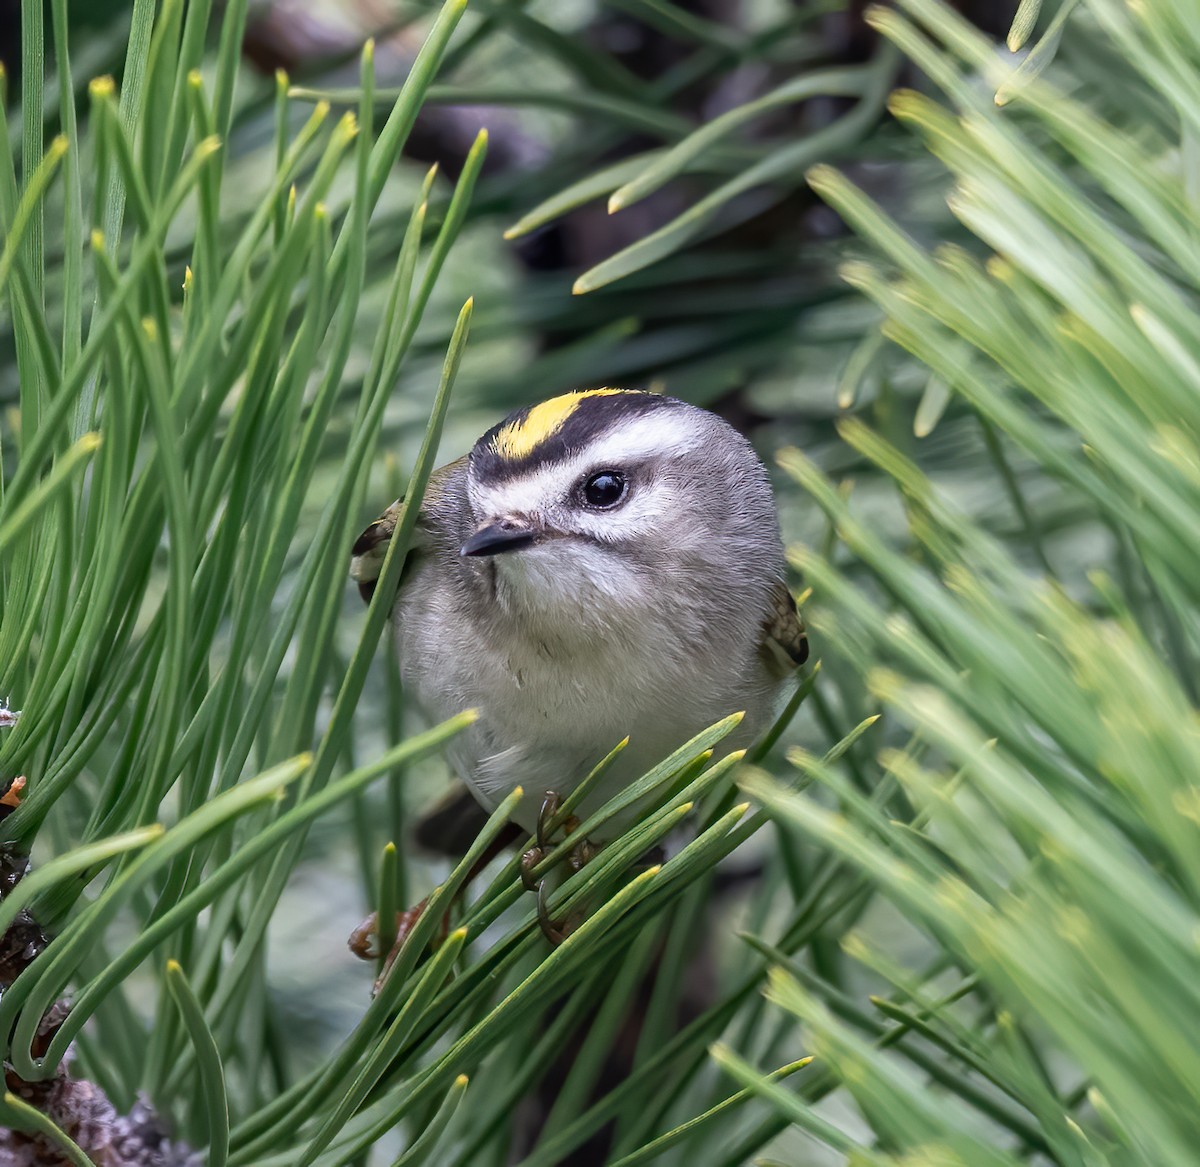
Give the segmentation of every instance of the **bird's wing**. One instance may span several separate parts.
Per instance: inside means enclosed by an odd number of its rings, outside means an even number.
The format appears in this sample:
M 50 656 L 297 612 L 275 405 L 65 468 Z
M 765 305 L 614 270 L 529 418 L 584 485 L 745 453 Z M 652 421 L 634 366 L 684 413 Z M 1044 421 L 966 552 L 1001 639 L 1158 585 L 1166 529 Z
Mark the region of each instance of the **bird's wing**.
M 787 585 L 781 580 L 776 583 L 772 591 L 767 612 L 764 619 L 761 650 L 770 665 L 783 676 L 807 661 L 809 649 L 805 625 Z
M 360 534 L 351 549 L 350 575 L 355 581 L 364 602 L 370 602 L 380 575 L 390 540 L 403 509 L 404 501 L 403 497 L 392 504 Z M 414 548 L 410 547 L 406 560 L 412 557 Z
M 350 575 L 354 579 L 365 602 L 369 602 L 373 595 L 393 533 L 403 513 L 406 498 L 402 497 L 392 504 L 358 536 L 351 549 Z M 417 557 L 428 541 L 428 528 L 426 520 L 431 509 L 437 509 L 443 502 L 443 495 L 451 475 L 465 465 L 465 457 L 437 469 L 432 473 L 427 485 L 421 510 L 401 573 L 401 581 L 411 569 Z

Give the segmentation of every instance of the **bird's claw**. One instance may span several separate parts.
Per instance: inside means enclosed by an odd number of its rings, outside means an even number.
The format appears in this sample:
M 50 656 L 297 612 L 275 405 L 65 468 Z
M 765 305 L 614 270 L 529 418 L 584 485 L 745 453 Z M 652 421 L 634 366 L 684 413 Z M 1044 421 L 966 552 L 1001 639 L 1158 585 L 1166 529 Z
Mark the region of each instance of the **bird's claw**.
M 537 917 L 540 930 L 553 947 L 560 945 L 579 924 L 583 915 L 577 914 L 562 921 L 554 921 L 551 917 L 548 903 L 547 872 L 537 877 L 535 870 L 553 848 L 553 835 L 559 825 L 554 822 L 561 809 L 561 799 L 555 792 L 547 791 L 536 823 L 535 843 L 522 854 L 519 866 L 522 884 L 527 891 L 537 892 Z M 566 863 L 572 874 L 578 871 L 594 856 L 596 849 L 587 839 L 581 839 L 566 856 Z M 579 829 L 579 820 L 572 815 L 567 817 L 560 825 L 567 839 Z
M 428 903 L 428 897 L 413 906 L 397 912 L 395 920 L 395 938 L 388 951 L 372 989 L 372 996 L 376 995 L 385 980 L 408 936 L 416 925 Z M 378 913 L 373 912 L 351 932 L 347 944 L 354 955 L 363 960 L 377 960 L 380 954 Z M 442 920 L 442 936 L 437 939 L 443 939 L 447 928 L 447 919 Z
M 521 882 L 526 891 L 532 892 L 537 890 L 541 880 L 533 875 L 534 870 L 546 855 L 541 847 L 535 845 L 526 850 L 522 855 L 519 864 Z

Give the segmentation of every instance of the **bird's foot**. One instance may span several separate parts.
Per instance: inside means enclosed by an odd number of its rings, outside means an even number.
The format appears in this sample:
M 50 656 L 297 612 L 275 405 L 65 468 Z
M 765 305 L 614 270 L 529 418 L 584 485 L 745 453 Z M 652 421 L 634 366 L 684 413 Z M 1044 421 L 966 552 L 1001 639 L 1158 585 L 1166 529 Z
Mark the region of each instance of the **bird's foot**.
M 402 947 L 428 905 L 428 897 L 415 905 L 396 913 L 395 922 L 395 937 L 382 964 L 372 989 L 372 996 L 376 995 L 390 972 Z M 378 913 L 373 912 L 352 931 L 348 939 L 348 946 L 355 956 L 365 961 L 377 960 L 380 954 Z M 432 945 L 436 948 L 448 933 L 448 916 L 444 915 L 438 935 Z
M 547 791 L 536 824 L 535 843 L 522 854 L 520 862 L 520 873 L 523 886 L 529 891 L 536 892 L 539 928 L 553 947 L 561 944 L 579 924 L 583 917 L 582 913 L 577 913 L 559 922 L 551 918 L 548 905 L 547 872 L 537 877 L 535 870 L 553 848 L 553 834 L 559 829 L 555 822 L 561 808 L 561 797 L 553 791 Z M 596 847 L 587 839 L 580 839 L 566 856 L 565 863 L 571 874 L 580 870 L 596 853 Z M 565 838 L 569 839 L 580 827 L 579 820 L 571 814 L 560 824 Z

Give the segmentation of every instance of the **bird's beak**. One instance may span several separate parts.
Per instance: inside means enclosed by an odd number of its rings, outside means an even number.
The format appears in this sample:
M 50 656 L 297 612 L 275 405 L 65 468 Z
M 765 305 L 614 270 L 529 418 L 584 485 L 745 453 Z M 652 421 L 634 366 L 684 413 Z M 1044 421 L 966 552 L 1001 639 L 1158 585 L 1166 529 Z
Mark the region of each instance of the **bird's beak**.
M 534 542 L 538 533 L 527 521 L 511 518 L 505 518 L 485 523 L 461 545 L 460 554 L 465 557 L 490 556 L 517 550 Z

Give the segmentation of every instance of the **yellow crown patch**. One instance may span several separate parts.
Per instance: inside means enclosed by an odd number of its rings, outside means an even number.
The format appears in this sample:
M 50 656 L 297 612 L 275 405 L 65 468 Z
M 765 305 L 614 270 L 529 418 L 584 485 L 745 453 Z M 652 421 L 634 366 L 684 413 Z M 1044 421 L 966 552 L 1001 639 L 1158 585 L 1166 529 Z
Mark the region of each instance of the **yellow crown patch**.
M 621 394 L 632 391 L 618 388 L 601 388 L 592 390 L 574 391 L 548 400 L 530 408 L 525 414 L 502 427 L 492 441 L 492 450 L 505 460 L 517 460 L 527 456 L 558 431 L 579 407 L 582 402 L 590 398 Z

